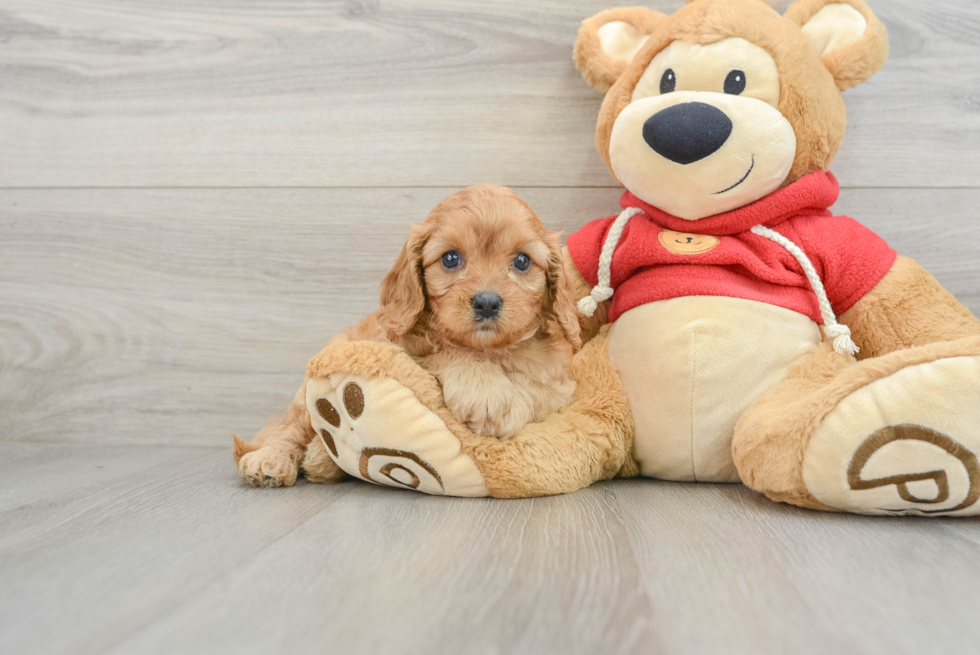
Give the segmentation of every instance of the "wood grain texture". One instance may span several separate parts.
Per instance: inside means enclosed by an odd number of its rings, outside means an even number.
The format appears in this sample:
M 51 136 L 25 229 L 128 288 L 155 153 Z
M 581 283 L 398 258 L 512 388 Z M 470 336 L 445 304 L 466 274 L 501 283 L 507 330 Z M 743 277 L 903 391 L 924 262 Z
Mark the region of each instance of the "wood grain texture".
M 134 0 L 123 5 L 105 0 L 5 0 L 0 10 L 0 185 L 8 187 L 117 186 L 453 186 L 492 181 L 513 186 L 604 186 L 611 181 L 591 143 L 601 97 L 582 82 L 570 59 L 579 21 L 617 3 L 606 0 L 495 0 L 320 0 L 192 2 L 188 0 Z M 873 5 L 891 32 L 892 60 L 873 81 L 847 94 L 851 130 L 834 169 L 848 186 L 973 187 L 980 178 L 980 38 L 980 5 L 973 0 L 880 0 Z M 647 5 L 667 13 L 679 8 L 679 0 L 653 0 Z
M 409 221 L 421 221 L 432 206 L 455 189 L 324 190 L 120 190 L 8 191 L 0 193 L 0 413 L 6 419 L 0 440 L 91 443 L 228 444 L 232 431 L 251 436 L 271 416 L 283 411 L 301 381 L 305 365 L 330 336 L 378 308 L 378 284 L 402 246 Z M 980 200 L 980 190 L 845 190 L 838 208 L 862 219 L 903 253 L 916 257 L 973 311 L 980 314 L 980 262 L 975 255 L 980 238 L 980 224 L 972 219 Z M 617 211 L 619 189 L 534 189 L 518 189 L 552 229 L 568 231 Z
M 774 503 L 739 486 L 647 485 L 637 481 L 614 489 L 644 587 L 655 609 L 653 631 L 671 635 L 669 651 L 700 653 L 833 653 L 871 655 L 955 651 L 976 652 L 980 634 L 973 607 L 978 596 L 977 578 L 966 563 L 976 557 L 980 522 L 952 520 L 938 523 L 909 519 L 879 521 L 866 517 L 808 512 Z
M 40 501 L 0 509 L 0 612 L 0 639 L 8 652 L 78 655 L 101 653 L 442 653 L 781 653 L 897 654 L 930 652 L 975 652 L 980 634 L 974 611 L 980 601 L 974 570 L 980 551 L 980 521 L 887 519 L 822 514 L 773 504 L 739 486 L 664 483 L 648 480 L 614 481 L 563 497 L 513 501 L 434 498 L 351 481 L 332 486 L 301 484 L 291 489 L 269 490 L 244 487 L 224 449 L 176 449 L 162 462 L 160 448 L 117 446 L 98 449 L 110 459 L 155 462 L 154 466 L 63 486 Z M 0 443 L 0 460 L 47 461 L 16 467 L 24 474 L 74 477 L 78 462 L 57 445 Z

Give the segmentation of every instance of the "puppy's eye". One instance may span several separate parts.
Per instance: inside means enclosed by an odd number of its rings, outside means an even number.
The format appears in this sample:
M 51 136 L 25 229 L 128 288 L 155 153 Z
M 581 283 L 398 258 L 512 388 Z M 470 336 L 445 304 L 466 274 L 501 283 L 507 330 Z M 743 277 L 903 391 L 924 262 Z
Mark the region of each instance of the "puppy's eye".
M 746 74 L 741 70 L 731 70 L 726 78 L 724 85 L 724 91 L 726 94 L 739 95 L 746 89 Z
M 667 94 L 675 91 L 677 82 L 677 78 L 673 69 L 667 69 L 661 78 L 660 89 L 661 94 Z
M 449 251 L 442 256 L 441 261 L 444 268 L 448 270 L 452 270 L 458 268 L 460 264 L 460 254 L 456 251 Z
M 518 253 L 515 257 L 513 261 L 513 266 L 519 271 L 524 272 L 528 271 L 531 265 L 531 259 L 527 254 L 523 253 Z

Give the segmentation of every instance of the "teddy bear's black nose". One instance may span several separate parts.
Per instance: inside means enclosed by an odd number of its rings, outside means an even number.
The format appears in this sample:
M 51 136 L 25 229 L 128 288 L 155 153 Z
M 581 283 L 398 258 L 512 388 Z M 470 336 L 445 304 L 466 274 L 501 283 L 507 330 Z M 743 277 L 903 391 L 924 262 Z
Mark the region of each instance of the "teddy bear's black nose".
M 644 123 L 643 137 L 646 142 L 655 152 L 672 161 L 683 165 L 690 164 L 705 158 L 719 150 L 727 140 L 732 132 L 733 124 L 726 114 L 717 108 L 701 102 L 692 102 L 672 106 L 655 114 Z

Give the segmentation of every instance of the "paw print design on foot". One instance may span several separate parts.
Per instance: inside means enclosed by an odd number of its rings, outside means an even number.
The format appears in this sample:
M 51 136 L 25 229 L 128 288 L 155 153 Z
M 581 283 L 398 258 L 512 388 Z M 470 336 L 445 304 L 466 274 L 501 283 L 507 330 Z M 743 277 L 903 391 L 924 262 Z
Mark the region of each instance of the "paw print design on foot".
M 857 513 L 887 515 L 967 516 L 980 514 L 980 356 L 957 356 L 909 366 L 858 389 L 839 402 L 815 431 L 804 453 L 803 479 L 808 491 L 819 501 L 834 508 Z
M 312 425 L 330 456 L 345 473 L 372 483 L 440 495 L 480 497 L 489 495 L 484 479 L 473 460 L 462 452 L 461 443 L 441 417 L 420 401 L 415 391 L 395 378 L 394 369 L 408 374 L 399 376 L 410 384 L 416 383 L 430 393 L 439 387 L 434 379 L 396 347 L 386 344 L 355 342 L 326 347 L 308 366 L 307 403 Z

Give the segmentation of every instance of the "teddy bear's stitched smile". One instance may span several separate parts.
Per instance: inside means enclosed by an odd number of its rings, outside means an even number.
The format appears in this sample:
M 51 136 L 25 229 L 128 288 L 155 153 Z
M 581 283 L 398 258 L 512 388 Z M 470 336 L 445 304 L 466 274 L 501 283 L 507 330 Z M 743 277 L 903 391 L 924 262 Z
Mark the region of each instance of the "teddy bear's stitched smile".
M 736 183 L 730 187 L 722 191 L 717 192 L 712 195 L 720 195 L 728 192 L 736 188 L 746 181 L 753 171 L 755 167 L 755 159 L 754 154 L 751 159 L 751 163 L 749 168 L 745 175 Z

